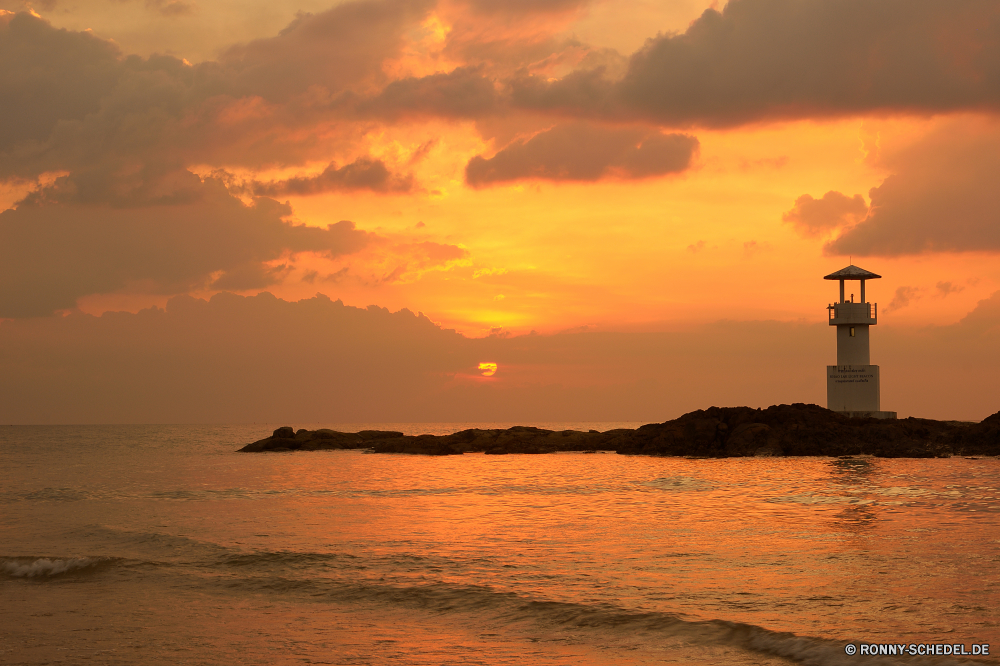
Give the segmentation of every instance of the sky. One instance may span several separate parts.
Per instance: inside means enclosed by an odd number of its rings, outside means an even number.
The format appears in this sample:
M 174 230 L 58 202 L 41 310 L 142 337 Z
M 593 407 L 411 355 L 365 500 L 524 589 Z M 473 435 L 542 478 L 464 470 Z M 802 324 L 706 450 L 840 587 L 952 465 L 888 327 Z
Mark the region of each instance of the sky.
M 851 263 L 884 276 L 866 286 L 880 319 L 872 334 L 872 362 L 881 365 L 882 409 L 928 418 L 980 420 L 1000 408 L 1000 187 L 1000 6 L 994 0 L 743 0 L 717 1 L 503 0 L 218 1 L 188 0 L 0 0 L 0 392 L 0 423 L 664 420 L 703 407 L 825 401 L 825 366 L 836 362 L 835 334 L 825 323 L 838 286 L 821 278 Z

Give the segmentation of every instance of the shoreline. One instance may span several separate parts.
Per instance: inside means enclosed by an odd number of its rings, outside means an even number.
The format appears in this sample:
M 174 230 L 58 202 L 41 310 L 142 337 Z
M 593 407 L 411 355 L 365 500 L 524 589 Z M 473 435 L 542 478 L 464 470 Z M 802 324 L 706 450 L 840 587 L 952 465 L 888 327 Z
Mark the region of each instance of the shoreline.
M 971 455 L 1000 456 L 1000 411 L 978 423 L 911 418 L 901 419 L 849 418 L 816 405 L 797 403 L 758 409 L 746 407 L 713 407 L 688 413 L 673 420 L 632 429 L 586 432 L 573 430 L 555 431 L 529 426 L 516 426 L 506 429 L 469 429 L 446 435 L 405 435 L 397 431 L 364 430 L 353 434 L 326 429 L 297 431 L 287 426 L 276 429 L 271 436 L 244 446 L 239 452 L 283 452 L 340 449 L 365 449 L 377 453 L 403 453 L 419 455 L 455 455 L 478 452 L 494 455 L 517 454 L 541 454 L 565 451 L 611 451 L 624 455 L 687 456 L 711 458 L 785 456 L 857 456 L 925 458 Z

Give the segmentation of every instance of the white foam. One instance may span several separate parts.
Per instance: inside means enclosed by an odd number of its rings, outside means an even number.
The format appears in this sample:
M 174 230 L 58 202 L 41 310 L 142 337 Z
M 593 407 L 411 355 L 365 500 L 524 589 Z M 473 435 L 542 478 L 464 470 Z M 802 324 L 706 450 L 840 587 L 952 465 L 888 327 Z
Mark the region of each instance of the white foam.
M 0 571 L 14 577 L 46 577 L 65 573 L 71 571 L 85 569 L 106 560 L 106 558 L 83 558 L 61 559 L 39 558 L 32 561 L 20 560 L 7 560 L 0 562 Z

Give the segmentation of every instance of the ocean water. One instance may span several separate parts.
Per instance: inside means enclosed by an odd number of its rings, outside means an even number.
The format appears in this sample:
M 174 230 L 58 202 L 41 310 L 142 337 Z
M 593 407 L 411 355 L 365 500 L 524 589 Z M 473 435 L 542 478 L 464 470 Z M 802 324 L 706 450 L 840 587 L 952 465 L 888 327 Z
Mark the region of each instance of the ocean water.
M 428 457 L 340 451 L 237 455 L 234 449 L 270 433 L 272 426 L 84 426 L 0 427 L 0 663 L 7 664 L 765 664 L 943 664 L 996 662 L 997 657 L 847 655 L 847 644 L 987 644 L 1000 655 L 1000 462 L 995 458 L 914 460 L 802 458 L 690 459 L 618 456 L 614 453 Z M 380 428 L 443 434 L 472 424 L 392 424 Z M 602 430 L 628 424 L 557 424 Z

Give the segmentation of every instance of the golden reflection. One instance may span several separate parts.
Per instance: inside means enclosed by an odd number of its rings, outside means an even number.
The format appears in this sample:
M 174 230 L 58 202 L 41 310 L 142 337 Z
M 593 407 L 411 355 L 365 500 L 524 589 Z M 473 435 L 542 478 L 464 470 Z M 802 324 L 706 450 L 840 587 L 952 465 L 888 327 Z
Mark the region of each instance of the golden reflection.
M 849 503 L 840 511 L 835 514 L 833 522 L 836 528 L 846 530 L 853 533 L 866 532 L 874 528 L 878 521 L 878 514 L 874 501 L 868 497 L 870 488 L 876 480 L 879 466 L 876 460 L 871 458 L 840 458 L 828 461 L 833 483 L 841 485 L 839 492 L 848 494 Z
M 829 465 L 835 480 L 842 483 L 869 483 L 874 475 L 877 471 L 877 465 L 875 459 L 867 458 L 840 458 L 829 461 Z

